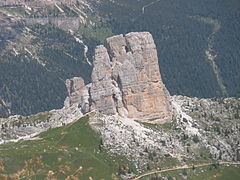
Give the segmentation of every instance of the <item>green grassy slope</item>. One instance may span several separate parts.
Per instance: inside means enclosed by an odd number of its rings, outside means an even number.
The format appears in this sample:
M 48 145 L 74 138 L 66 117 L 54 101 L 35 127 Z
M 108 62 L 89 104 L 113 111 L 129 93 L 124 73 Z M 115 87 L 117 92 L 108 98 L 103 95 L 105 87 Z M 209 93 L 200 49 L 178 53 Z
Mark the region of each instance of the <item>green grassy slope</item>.
M 178 180 L 185 180 L 183 179 L 192 180 L 238 180 L 240 177 L 240 166 L 238 165 L 230 165 L 232 166 L 226 165 L 217 166 L 209 165 L 211 166 L 201 167 L 200 167 L 193 169 L 176 170 L 162 173 L 160 174 L 156 174 L 148 176 L 141 178 L 141 180 L 162 180 L 162 177 L 166 177 L 171 180 L 175 178 L 174 177 Z
M 102 140 L 99 134 L 92 130 L 88 123 L 89 119 L 88 117 L 84 117 L 63 127 L 51 129 L 30 140 L 22 141 L 15 143 L 8 143 L 0 145 L 0 180 L 8 178 L 11 179 L 48 179 L 81 179 L 86 180 L 90 177 L 97 180 L 121 179 L 116 175 L 121 174 L 134 172 L 136 174 L 141 173 L 134 168 L 134 164 L 123 157 L 108 153 L 106 149 L 102 146 Z M 234 180 L 239 178 L 240 176 L 239 166 L 235 166 L 219 165 L 215 164 L 210 166 L 194 168 L 194 171 L 191 167 L 186 170 L 175 170 L 160 174 L 163 176 L 180 179 L 183 179 L 182 174 L 189 179 L 196 180 L 209 180 L 214 179 L 221 180 L 225 180 L 229 177 Z M 169 157 L 159 158 L 149 152 L 149 158 L 152 157 L 152 162 L 149 163 L 149 168 L 143 170 L 143 172 L 160 168 L 174 168 L 180 165 L 176 159 Z M 189 164 L 199 165 L 203 163 L 209 163 L 213 161 L 209 156 L 209 151 L 203 148 L 196 151 L 196 155 L 200 158 L 193 160 L 182 160 Z M 50 114 L 46 114 L 42 113 L 37 115 L 22 119 L 23 124 L 32 124 L 37 122 L 39 123 L 48 120 Z M 157 130 L 162 127 L 166 132 L 174 128 L 176 122 L 173 121 L 171 124 L 158 125 L 158 126 L 144 124 L 144 126 Z M 144 178 L 147 179 L 154 178 L 150 180 L 155 180 L 156 174 Z
M 119 166 L 128 166 L 129 163 L 123 158 L 107 154 L 101 146 L 101 140 L 98 134 L 91 129 L 88 123 L 88 117 L 84 117 L 77 121 L 66 126 L 50 130 L 40 134 L 39 139 L 26 141 L 22 141 L 15 143 L 11 143 L 0 145 L 0 179 L 4 177 L 18 177 L 21 179 L 39 179 L 50 178 L 50 177 L 59 179 L 72 178 L 88 179 L 90 176 L 94 179 L 114 179 L 119 168 Z

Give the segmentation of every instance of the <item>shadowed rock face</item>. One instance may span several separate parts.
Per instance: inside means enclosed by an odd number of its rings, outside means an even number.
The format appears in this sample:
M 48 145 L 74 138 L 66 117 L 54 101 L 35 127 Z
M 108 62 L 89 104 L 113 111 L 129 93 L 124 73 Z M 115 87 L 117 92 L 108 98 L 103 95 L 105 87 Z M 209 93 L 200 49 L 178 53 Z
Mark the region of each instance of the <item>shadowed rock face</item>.
M 96 47 L 93 64 L 92 79 L 92 85 L 87 85 L 89 96 L 88 102 L 81 102 L 78 106 L 87 106 L 81 103 L 88 103 L 90 110 L 97 110 L 105 114 L 110 115 L 118 114 L 124 117 L 133 118 L 140 121 L 144 121 L 152 123 L 162 123 L 171 120 L 171 108 L 169 102 L 169 95 L 161 79 L 158 62 L 156 47 L 151 34 L 147 32 L 135 32 L 124 35 L 119 35 L 111 37 L 106 40 L 106 48 L 102 45 Z M 82 93 L 72 93 L 75 99 L 80 97 Z M 73 102 L 80 102 L 77 100 L 70 100 Z M 78 91 L 79 88 L 74 88 Z

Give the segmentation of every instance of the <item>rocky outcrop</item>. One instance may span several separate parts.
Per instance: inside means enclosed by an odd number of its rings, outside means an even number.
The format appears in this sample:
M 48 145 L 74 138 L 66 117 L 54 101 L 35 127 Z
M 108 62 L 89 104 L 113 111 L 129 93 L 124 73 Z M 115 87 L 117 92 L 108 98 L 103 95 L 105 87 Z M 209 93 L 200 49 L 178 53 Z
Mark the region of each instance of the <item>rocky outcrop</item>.
M 89 91 L 90 83 L 89 85 L 85 85 L 84 81 L 82 78 L 78 77 L 74 77 L 74 78 L 66 80 L 66 86 L 68 91 L 68 95 L 64 103 L 64 108 L 67 109 L 74 106 L 77 108 L 79 108 L 83 114 L 84 114 L 90 111 L 89 100 Z
M 135 32 L 124 35 L 119 35 L 111 37 L 106 40 L 106 48 L 102 45 L 96 47 L 93 64 L 92 79 L 92 84 L 84 86 L 82 78 L 74 78 L 66 82 L 68 88 L 69 96 L 65 102 L 69 105 L 78 104 L 84 113 L 95 109 L 105 114 L 110 115 L 118 114 L 124 117 L 133 118 L 137 120 L 153 123 L 161 123 L 170 120 L 172 115 L 171 111 L 171 107 L 169 103 L 169 95 L 161 79 L 158 62 L 156 47 L 151 34 L 147 32 Z

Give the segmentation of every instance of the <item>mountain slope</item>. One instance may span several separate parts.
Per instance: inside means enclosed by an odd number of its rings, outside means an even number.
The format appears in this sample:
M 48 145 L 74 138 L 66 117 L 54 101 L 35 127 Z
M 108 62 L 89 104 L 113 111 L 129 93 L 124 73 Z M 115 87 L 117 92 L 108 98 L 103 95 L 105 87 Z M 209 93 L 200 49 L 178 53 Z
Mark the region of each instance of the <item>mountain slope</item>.
M 239 1 L 235 0 L 226 1 L 224 0 L 211 0 L 195 1 L 191 0 L 181 1 L 174 0 L 164 1 L 153 0 L 141 1 L 132 1 L 122 0 L 117 2 L 105 0 L 102 4 L 100 12 L 105 16 L 109 18 L 112 29 L 114 33 L 125 33 L 131 31 L 149 31 L 153 36 L 157 46 L 159 57 L 159 62 L 161 69 L 163 80 L 171 94 L 178 94 L 190 96 L 205 97 L 228 96 L 239 96 L 239 89 L 240 85 L 239 80 L 240 76 L 238 71 L 240 65 L 239 60 L 240 35 L 238 31 L 240 24 L 239 13 L 240 5 Z
M 57 5 L 51 1 L 36 1 L 32 0 L 27 2 L 19 1 L 8 1 L 0 3 L 0 21 L 1 19 L 0 29 L 1 33 L 0 38 L 0 44 L 1 48 L 0 53 L 0 70 L 1 74 L 0 79 L 0 116 L 5 117 L 14 114 L 19 114 L 26 115 L 62 107 L 66 95 L 65 80 L 74 76 L 82 76 L 87 83 L 90 78 L 91 67 L 88 62 L 86 55 L 87 51 L 87 47 L 81 39 L 78 32 L 79 24 L 82 24 L 85 19 L 84 12 L 89 11 L 88 4 L 75 6 L 77 1 L 68 2 L 64 1 Z
M 27 141 L 20 141 L 17 143 L 11 143 L 0 145 L 1 150 L 1 155 L 0 155 L 2 166 L 0 169 L 0 179 L 8 176 L 22 179 L 26 178 L 35 179 L 53 178 L 62 179 L 79 179 L 88 179 L 91 177 L 94 179 L 111 179 L 118 170 L 120 164 L 127 166 L 129 163 L 119 156 L 109 156 L 102 147 L 100 136 L 93 131 L 88 124 L 88 117 L 84 117 L 79 120 L 62 127 L 49 130 L 41 134 L 37 137 Z
M 0 91 L 0 111 L 1 117 L 17 114 L 29 115 L 30 114 L 62 107 L 62 103 L 66 95 L 65 80 L 74 76 L 82 76 L 87 83 L 90 78 L 92 54 L 95 46 L 104 42 L 105 38 L 116 34 L 127 33 L 131 31 L 149 31 L 153 34 L 157 47 L 163 80 L 172 95 L 177 94 L 190 96 L 205 97 L 232 96 L 239 97 L 240 82 L 239 67 L 239 25 L 240 27 L 239 12 L 240 5 L 238 0 L 210 0 L 197 1 L 189 0 L 181 2 L 176 0 L 164 1 L 153 0 L 113 1 L 105 0 L 97 1 L 73 0 L 69 1 L 63 0 L 58 1 L 32 0 L 26 1 L 13 0 L 0 2 L 0 44 L 1 48 L 0 57 L 1 68 Z
M 217 162 L 227 161 L 231 164 L 239 161 L 238 139 L 239 135 L 239 99 L 205 99 L 189 98 L 181 96 L 176 96 L 172 98 L 176 112 L 176 119 L 169 123 L 158 125 L 140 123 L 133 120 L 116 116 L 108 116 L 94 112 L 91 113 L 87 116 L 77 119 L 66 125 L 56 128 L 50 128 L 37 136 L 14 142 L 5 143 L 0 145 L 0 178 L 18 178 L 42 179 L 46 178 L 69 179 L 102 179 L 118 179 L 129 177 L 146 172 L 150 170 L 168 169 L 189 166 L 190 170 L 178 170 L 161 174 L 162 177 L 175 177 L 183 178 L 182 174 L 190 179 L 197 179 L 200 175 L 206 177 L 212 178 L 218 174 L 218 179 L 224 179 L 229 172 L 234 172 L 234 177 L 239 177 L 238 170 L 240 166 L 230 166 L 232 170 L 230 170 L 228 165 L 223 165 L 219 166 Z M 37 125 L 44 126 L 52 114 L 31 116 L 26 119 L 22 118 L 14 120 L 6 126 L 2 126 L 2 130 L 12 129 L 16 126 L 20 126 L 19 131 L 24 133 L 24 128 Z M 202 164 L 211 164 L 201 168 L 196 167 Z M 156 174 L 147 178 L 156 178 Z M 193 164 L 196 165 L 195 170 L 192 169 Z

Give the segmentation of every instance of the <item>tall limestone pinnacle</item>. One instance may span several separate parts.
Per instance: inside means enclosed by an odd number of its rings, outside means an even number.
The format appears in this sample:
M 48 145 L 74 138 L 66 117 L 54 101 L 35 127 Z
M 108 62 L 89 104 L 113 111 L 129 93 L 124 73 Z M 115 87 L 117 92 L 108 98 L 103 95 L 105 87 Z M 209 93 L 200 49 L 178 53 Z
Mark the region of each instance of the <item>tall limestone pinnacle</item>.
M 93 110 L 97 110 L 103 114 L 112 115 L 118 114 L 124 117 L 132 118 L 136 120 L 152 123 L 162 123 L 171 120 L 172 115 L 170 102 L 169 101 L 169 94 L 162 81 L 159 69 L 157 53 L 155 44 L 151 34 L 148 32 L 134 32 L 124 35 L 119 35 L 111 37 L 106 40 L 106 47 L 100 45 L 96 47 L 93 62 L 92 83 L 85 86 L 82 85 L 83 81 L 76 78 L 67 81 L 69 96 L 65 101 L 65 105 L 70 106 L 77 103 L 79 108 L 85 113 Z M 80 85 L 74 85 L 74 83 L 78 84 Z

